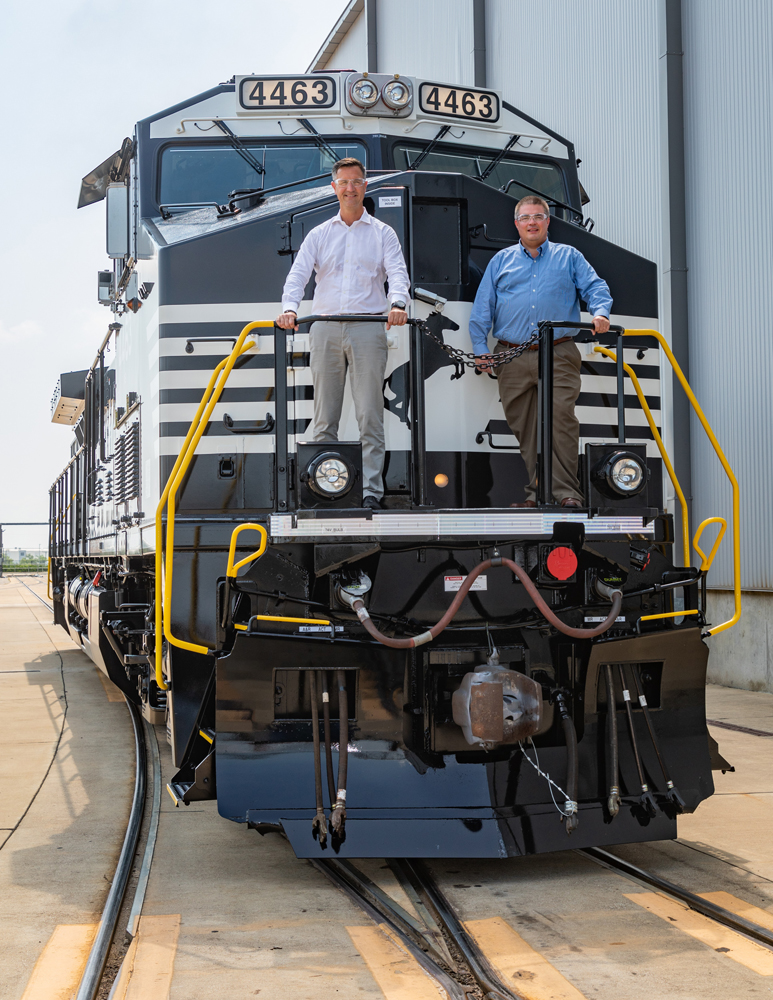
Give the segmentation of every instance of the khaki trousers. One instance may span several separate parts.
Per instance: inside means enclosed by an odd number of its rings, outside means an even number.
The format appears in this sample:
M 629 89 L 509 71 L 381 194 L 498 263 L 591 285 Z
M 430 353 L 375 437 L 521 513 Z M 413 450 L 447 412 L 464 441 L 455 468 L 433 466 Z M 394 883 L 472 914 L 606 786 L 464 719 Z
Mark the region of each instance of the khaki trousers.
M 363 470 L 363 493 L 380 499 L 384 493 L 382 477 L 385 451 L 383 386 L 388 352 L 386 331 L 383 324 L 362 322 L 322 322 L 313 323 L 310 333 L 310 362 L 314 391 L 314 421 L 313 440 L 320 442 L 337 442 L 343 402 L 346 374 L 350 370 L 350 383 L 362 448 Z
M 579 439 L 579 422 L 575 414 L 575 403 L 580 392 L 581 380 L 580 376 L 581 356 L 573 340 L 554 346 L 553 429 L 553 494 L 558 503 L 569 497 L 583 501 L 577 476 Z M 538 372 L 538 351 L 527 350 L 513 361 L 496 369 L 501 399 L 508 425 L 517 439 L 530 478 L 526 491 L 526 499 L 536 500 L 536 475 L 538 412 L 537 394 Z

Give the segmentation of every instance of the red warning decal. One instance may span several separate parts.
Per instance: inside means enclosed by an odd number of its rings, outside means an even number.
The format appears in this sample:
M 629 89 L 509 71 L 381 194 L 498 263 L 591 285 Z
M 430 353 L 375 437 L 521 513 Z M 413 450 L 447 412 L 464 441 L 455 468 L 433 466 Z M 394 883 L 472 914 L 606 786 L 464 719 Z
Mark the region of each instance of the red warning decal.
M 553 577 L 559 580 L 566 580 L 573 576 L 576 572 L 578 564 L 577 558 L 573 550 L 567 547 L 556 547 L 549 552 L 546 562 L 548 570 Z

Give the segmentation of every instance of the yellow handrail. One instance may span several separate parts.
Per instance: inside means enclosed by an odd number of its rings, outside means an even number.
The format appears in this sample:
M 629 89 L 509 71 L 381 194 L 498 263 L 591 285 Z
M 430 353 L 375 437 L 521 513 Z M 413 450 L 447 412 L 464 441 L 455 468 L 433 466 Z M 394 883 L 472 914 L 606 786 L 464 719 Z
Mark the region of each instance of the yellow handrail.
M 262 556 L 266 548 L 268 535 L 266 530 L 262 525 L 254 523 L 245 523 L 236 527 L 232 533 L 231 537 L 226 575 L 230 579 L 235 579 L 238 569 Z M 262 535 L 260 547 L 245 558 L 234 564 L 237 536 L 245 529 L 257 530 Z M 330 625 L 330 620 L 264 615 L 254 615 L 257 620 L 304 624 L 311 622 L 317 624 Z M 235 623 L 234 628 L 242 631 L 247 630 L 247 626 Z
M 732 504 L 733 514 L 733 531 L 734 613 L 731 619 L 709 629 L 707 634 L 714 635 L 735 625 L 741 617 L 741 573 L 740 550 L 740 496 L 738 482 L 695 396 L 666 340 L 658 331 L 650 329 L 624 330 L 623 336 L 653 336 L 659 343 L 682 386 L 731 484 L 733 496 Z
M 727 528 L 727 521 L 722 517 L 711 517 L 704 520 L 699 526 L 696 532 L 693 542 L 693 547 L 702 560 L 700 568 L 703 572 L 708 571 L 712 563 Z M 707 557 L 699 547 L 698 542 L 701 535 L 705 527 L 712 523 L 719 523 L 721 526 L 716 539 Z
M 675 472 L 637 377 L 631 366 L 624 362 L 623 367 L 630 378 L 667 471 L 680 504 L 682 512 L 682 530 L 683 558 L 686 566 L 690 566 L 690 546 L 687 502 Z M 596 345 L 594 351 L 609 357 L 616 362 L 617 358 L 616 353 L 602 346 Z
M 179 454 L 157 507 L 155 528 L 156 542 L 155 561 L 156 565 L 155 596 L 156 643 L 155 662 L 156 683 L 161 690 L 168 690 L 163 675 L 163 663 L 160 654 L 163 635 L 171 644 L 205 654 L 209 652 L 207 647 L 185 642 L 171 635 L 169 627 L 171 608 L 172 578 L 174 546 L 174 500 L 180 483 L 185 475 L 216 404 L 238 357 L 255 346 L 253 342 L 245 343 L 246 337 L 256 328 L 274 327 L 273 321 L 258 321 L 247 324 L 240 333 L 229 356 L 217 365 L 210 378 Z M 168 504 L 167 540 L 167 556 L 163 561 L 163 530 L 162 513 Z
M 250 562 L 261 557 L 265 551 L 267 543 L 267 531 L 262 525 L 254 523 L 245 523 L 236 527 L 232 533 L 230 543 L 226 576 L 235 579 L 238 569 Z M 248 529 L 255 530 L 261 534 L 261 543 L 257 550 L 234 565 L 233 561 L 235 557 L 236 543 L 237 537 L 242 531 Z
M 640 617 L 639 621 L 646 621 L 658 619 L 672 618 L 691 615 L 696 615 L 700 613 L 698 609 L 691 610 L 682 610 L 644 616 Z

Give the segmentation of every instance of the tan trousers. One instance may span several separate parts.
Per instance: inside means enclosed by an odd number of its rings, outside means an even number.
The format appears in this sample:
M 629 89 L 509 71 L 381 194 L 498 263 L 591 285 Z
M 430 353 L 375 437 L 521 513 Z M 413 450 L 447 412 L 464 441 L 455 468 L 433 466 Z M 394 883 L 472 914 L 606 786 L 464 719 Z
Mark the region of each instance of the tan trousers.
M 386 331 L 383 324 L 362 322 L 322 322 L 313 323 L 310 333 L 310 364 L 314 389 L 314 421 L 313 440 L 320 442 L 334 442 L 338 440 L 338 432 L 344 396 L 346 373 L 350 370 L 350 384 L 362 446 L 363 476 L 363 493 L 380 499 L 384 493 L 382 477 L 385 451 L 383 386 L 388 350 Z
M 580 376 L 581 356 L 573 340 L 554 346 L 553 426 L 553 496 L 559 502 L 569 497 L 583 501 L 577 476 L 579 439 L 579 422 L 575 414 L 575 403 L 580 392 L 581 380 Z M 517 439 L 530 478 L 526 491 L 526 499 L 536 500 L 536 477 L 538 410 L 537 393 L 538 371 L 538 351 L 527 350 L 513 361 L 496 369 L 501 399 L 508 425 Z

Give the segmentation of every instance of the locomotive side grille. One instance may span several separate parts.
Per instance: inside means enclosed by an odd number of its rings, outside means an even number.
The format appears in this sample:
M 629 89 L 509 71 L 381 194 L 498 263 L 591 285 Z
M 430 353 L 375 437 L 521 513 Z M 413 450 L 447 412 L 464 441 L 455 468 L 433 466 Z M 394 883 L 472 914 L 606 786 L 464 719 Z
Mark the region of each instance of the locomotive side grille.
M 114 503 L 121 504 L 140 496 L 140 421 L 136 421 L 122 434 L 117 438 L 114 459 Z

